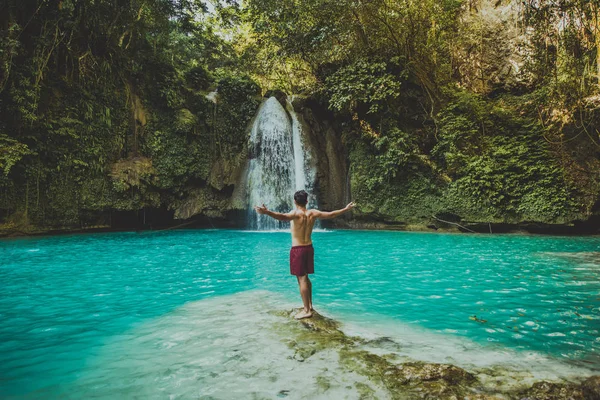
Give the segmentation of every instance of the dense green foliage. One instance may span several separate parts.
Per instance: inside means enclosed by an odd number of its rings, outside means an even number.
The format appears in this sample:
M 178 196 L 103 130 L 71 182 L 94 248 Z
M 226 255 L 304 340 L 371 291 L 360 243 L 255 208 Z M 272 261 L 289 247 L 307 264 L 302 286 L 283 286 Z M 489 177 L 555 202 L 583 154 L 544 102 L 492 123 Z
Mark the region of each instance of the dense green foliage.
M 571 0 L 558 2 L 468 1 L 439 0 L 419 1 L 379 0 L 367 2 L 320 0 L 296 1 L 250 0 L 250 22 L 261 40 L 270 42 L 280 56 L 301 57 L 314 74 L 316 83 L 302 89 L 317 96 L 335 115 L 350 151 L 352 191 L 364 214 L 388 221 L 422 221 L 439 214 L 469 221 L 517 223 L 523 221 L 562 223 L 587 218 L 598 208 L 599 180 L 598 89 L 600 73 L 598 2 Z
M 259 89 L 249 78 L 233 77 L 224 65 L 231 62 L 232 51 L 227 43 L 215 34 L 200 2 L 154 0 L 141 2 L 112 0 L 94 2 L 73 0 L 57 2 L 5 2 L 2 7 L 0 44 L 2 68 L 0 83 L 0 204 L 3 216 L 17 224 L 76 226 L 96 221 L 98 212 L 108 210 L 137 210 L 144 207 L 169 207 L 174 199 L 184 197 L 193 188 L 207 186 L 214 160 L 239 160 L 245 138 L 245 128 L 257 108 Z M 205 95 L 217 87 L 219 91 L 219 106 L 207 99 Z
M 568 0 L 502 1 L 474 0 L 275 0 L 221 1 L 207 5 L 197 0 L 101 1 L 67 0 L 56 2 L 7 0 L 0 9 L 0 218 L 13 225 L 72 226 L 94 223 L 106 210 L 137 210 L 148 207 L 172 208 L 200 189 L 226 197 L 231 194 L 232 178 L 246 159 L 246 129 L 259 104 L 261 93 L 275 89 L 307 95 L 330 111 L 330 122 L 348 150 L 352 195 L 360 204 L 358 215 L 392 221 L 423 221 L 438 215 L 479 222 L 505 222 L 536 221 L 559 224 L 589 217 L 598 210 L 600 130 L 600 46 L 599 1 Z M 216 89 L 219 97 L 216 103 L 206 96 Z

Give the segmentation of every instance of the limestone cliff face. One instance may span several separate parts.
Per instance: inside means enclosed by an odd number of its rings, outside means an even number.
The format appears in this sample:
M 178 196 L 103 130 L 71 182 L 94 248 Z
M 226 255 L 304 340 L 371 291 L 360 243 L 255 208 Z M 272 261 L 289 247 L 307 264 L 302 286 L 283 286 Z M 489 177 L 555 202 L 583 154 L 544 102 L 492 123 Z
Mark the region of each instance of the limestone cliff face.
M 243 145 L 238 146 L 239 150 L 233 151 L 225 151 L 218 157 L 214 158 L 206 176 L 206 181 L 196 187 L 190 189 L 189 193 L 183 198 L 173 202 L 170 207 L 174 212 L 174 220 L 185 220 L 197 216 L 203 216 L 220 219 L 228 219 L 232 212 L 238 213 L 246 208 L 246 199 L 245 186 L 248 155 L 248 149 L 245 141 L 250 128 L 245 126 L 246 134 L 241 135 L 244 141 Z
M 214 218 L 227 218 L 229 212 L 242 210 L 246 209 L 245 181 L 245 176 L 247 160 L 247 152 L 246 149 L 228 159 L 217 159 L 213 164 L 205 187 L 199 187 L 195 189 L 185 198 L 173 204 L 174 214 L 174 218 L 182 220 L 188 219 L 197 215 L 202 215 Z
M 319 111 L 317 103 L 303 97 L 295 97 L 292 103 L 302 125 L 305 143 L 313 155 L 317 172 L 315 188 L 320 210 L 331 210 L 340 208 L 346 205 L 350 197 L 350 190 L 348 176 L 349 163 L 347 156 L 347 151 L 342 141 L 340 133 L 336 131 L 330 121 L 318 117 Z

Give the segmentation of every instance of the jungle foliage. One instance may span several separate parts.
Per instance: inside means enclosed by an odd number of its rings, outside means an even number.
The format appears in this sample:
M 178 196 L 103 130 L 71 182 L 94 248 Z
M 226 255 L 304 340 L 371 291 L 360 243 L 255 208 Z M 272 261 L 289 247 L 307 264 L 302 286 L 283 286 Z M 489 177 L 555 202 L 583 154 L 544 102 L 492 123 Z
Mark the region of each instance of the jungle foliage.
M 351 189 L 364 216 L 398 221 L 423 220 L 435 215 L 451 215 L 468 221 L 565 223 L 588 218 L 599 210 L 600 41 L 599 0 L 370 0 L 262 0 L 202 2 L 198 0 L 98 0 L 22 1 L 6 0 L 0 6 L 0 221 L 17 226 L 75 226 L 93 223 L 106 210 L 137 210 L 148 207 L 170 208 L 198 188 L 229 194 L 232 173 L 246 157 L 246 128 L 259 105 L 260 94 L 273 89 L 310 96 L 330 112 L 331 122 L 348 149 Z
M 257 108 L 259 87 L 248 78 L 227 67 L 236 56 L 232 46 L 216 34 L 205 5 L 198 1 L 149 0 L 145 1 L 99 0 L 33 1 L 24 2 L 9 0 L 2 3 L 0 18 L 0 218 L 24 229 L 30 224 L 37 226 L 75 226 L 97 223 L 98 213 L 109 210 L 136 210 L 146 207 L 169 207 L 174 199 L 185 197 L 194 187 L 207 186 L 214 160 L 237 160 L 245 139 L 245 128 Z M 206 98 L 208 91 L 219 90 L 219 105 Z
M 279 57 L 301 58 L 316 80 L 312 85 L 297 88 L 320 98 L 323 105 L 333 111 L 350 151 L 352 192 L 365 214 L 386 220 L 422 220 L 440 213 L 469 221 L 514 223 L 524 221 L 567 223 L 576 219 L 585 219 L 598 210 L 600 137 L 598 132 L 600 68 L 600 27 L 598 17 L 599 1 L 561 0 L 524 1 L 448 0 L 405 1 L 395 0 L 352 1 L 315 0 L 299 1 L 249 0 L 249 20 L 261 42 L 269 42 Z

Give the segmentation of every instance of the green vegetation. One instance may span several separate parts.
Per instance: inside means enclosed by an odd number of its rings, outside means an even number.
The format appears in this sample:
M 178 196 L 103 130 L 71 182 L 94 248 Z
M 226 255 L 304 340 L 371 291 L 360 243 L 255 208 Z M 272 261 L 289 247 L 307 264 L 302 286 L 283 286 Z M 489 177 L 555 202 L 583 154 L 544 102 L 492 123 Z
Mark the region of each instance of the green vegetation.
M 515 223 L 526 221 L 563 224 L 586 219 L 598 210 L 600 137 L 597 130 L 600 66 L 600 26 L 598 22 L 598 2 L 571 0 L 562 2 L 466 1 L 442 0 L 417 2 L 381 0 L 364 2 L 319 0 L 283 3 L 270 0 L 250 0 L 251 23 L 261 40 L 270 42 L 280 57 L 301 58 L 316 78 L 313 86 L 300 88 L 316 97 L 333 112 L 349 151 L 352 192 L 365 217 L 392 222 L 426 221 L 433 215 L 446 215 L 472 222 Z
M 175 199 L 183 198 L 197 186 L 206 187 L 215 160 L 239 160 L 238 153 L 243 152 L 244 131 L 258 104 L 259 88 L 254 82 L 225 67 L 235 55 L 229 44 L 216 34 L 202 4 L 198 2 L 173 2 L 161 0 L 123 2 L 116 0 L 93 2 L 75 0 L 55 2 L 8 2 L 3 5 L 0 20 L 0 57 L 2 73 L 0 85 L 0 216 L 21 229 L 36 226 L 68 227 L 108 222 L 99 218 L 105 210 L 136 210 L 146 207 L 169 207 Z M 219 105 L 207 99 L 206 94 L 218 87 Z
M 174 209 L 199 190 L 221 200 L 231 195 L 234 176 L 246 159 L 246 130 L 258 106 L 261 93 L 272 90 L 301 94 L 319 104 L 348 151 L 352 196 L 360 200 L 358 217 L 400 222 L 428 221 L 434 214 L 474 222 L 521 222 L 568 223 L 589 218 L 598 211 L 600 187 L 600 40 L 599 1 L 378 0 L 255 0 L 206 3 L 195 0 L 17 2 L 8 0 L 0 9 L 0 223 L 23 230 L 33 227 L 74 227 L 106 223 L 107 210 Z M 206 97 L 217 89 L 217 103 Z

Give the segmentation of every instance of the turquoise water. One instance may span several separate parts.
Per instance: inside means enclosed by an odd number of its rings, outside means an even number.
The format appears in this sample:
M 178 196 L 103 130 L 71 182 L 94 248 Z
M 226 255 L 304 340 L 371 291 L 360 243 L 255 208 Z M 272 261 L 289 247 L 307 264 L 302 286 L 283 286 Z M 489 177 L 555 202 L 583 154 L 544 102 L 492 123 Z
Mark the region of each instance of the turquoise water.
M 98 357 L 105 357 L 107 347 L 118 338 L 122 349 L 137 341 L 136 328 L 148 330 L 148 326 L 189 303 L 259 290 L 259 298 L 271 295 L 300 306 L 295 279 L 288 273 L 289 233 L 218 230 L 186 230 L 178 231 L 76 235 L 0 240 L 0 396 L 61 397 L 76 386 L 79 398 L 92 388 L 76 384 L 98 366 Z M 464 339 L 490 350 L 542 354 L 549 359 L 595 371 L 600 370 L 600 254 L 600 237 L 564 237 L 434 234 L 374 231 L 326 231 L 314 233 L 315 258 L 314 301 L 316 309 L 351 325 L 368 327 L 382 322 L 401 337 L 406 327 L 448 339 L 449 346 Z M 136 376 L 126 378 L 134 386 Z M 251 299 L 243 306 L 253 308 Z M 203 319 L 202 311 L 193 317 Z M 270 303 L 262 307 L 278 307 Z

